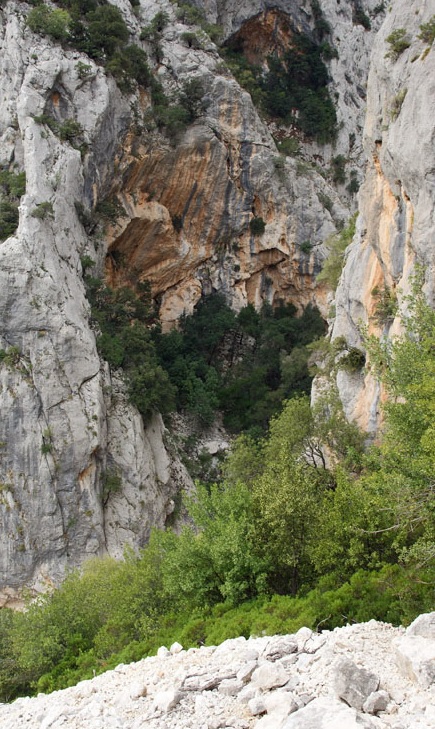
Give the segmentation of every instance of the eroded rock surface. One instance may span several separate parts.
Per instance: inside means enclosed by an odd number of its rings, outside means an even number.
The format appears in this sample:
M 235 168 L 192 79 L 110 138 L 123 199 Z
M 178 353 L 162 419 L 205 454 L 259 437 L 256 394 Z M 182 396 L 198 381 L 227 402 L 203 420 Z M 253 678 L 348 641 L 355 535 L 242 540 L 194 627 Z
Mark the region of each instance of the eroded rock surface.
M 410 277 L 415 270 L 416 261 L 424 265 L 426 280 L 426 290 L 429 300 L 433 301 L 435 260 L 434 234 L 435 218 L 435 192 L 433 171 L 435 163 L 435 56 L 434 49 L 418 38 L 420 24 L 427 23 L 435 8 L 417 2 L 393 3 L 374 42 L 367 87 L 367 112 L 364 133 L 364 142 L 368 163 L 365 180 L 359 198 L 360 213 L 357 234 L 347 256 L 347 260 L 336 298 L 336 316 L 332 337 L 343 336 L 349 345 L 361 347 L 360 324 L 368 325 L 369 329 L 390 337 L 398 333 L 398 323 L 393 316 L 379 317 L 379 295 L 386 291 L 396 298 L 400 307 L 406 306 L 403 299 L 410 292 Z M 379 424 L 381 391 L 369 375 L 340 372 L 337 382 L 347 416 L 356 420 L 365 430 L 374 433 Z M 411 45 L 396 57 L 387 57 L 392 47 L 386 40 L 392 32 L 404 28 Z

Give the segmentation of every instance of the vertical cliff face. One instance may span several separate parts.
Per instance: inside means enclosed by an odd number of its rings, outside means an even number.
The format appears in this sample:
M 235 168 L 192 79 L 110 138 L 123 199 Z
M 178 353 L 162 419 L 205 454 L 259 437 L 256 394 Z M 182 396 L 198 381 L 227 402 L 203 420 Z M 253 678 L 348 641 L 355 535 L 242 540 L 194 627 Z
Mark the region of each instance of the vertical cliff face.
M 165 450 L 163 424 L 158 415 L 145 427 L 139 414 L 127 402 L 121 386 L 100 361 L 89 321 L 89 308 L 83 283 L 81 256 L 98 257 L 77 216 L 75 202 L 88 207 L 113 174 L 113 159 L 118 143 L 130 123 L 130 110 L 113 81 L 93 64 L 85 82 L 78 75 L 79 54 L 63 50 L 25 28 L 22 4 L 8 4 L 1 13 L 1 62 L 0 157 L 4 169 L 26 172 L 26 190 L 20 201 L 18 230 L 0 245 L 0 308 L 2 361 L 0 365 L 1 450 L 0 505 L 0 603 L 13 600 L 17 589 L 25 584 L 38 590 L 60 580 L 66 568 L 104 551 L 119 556 L 125 544 L 143 545 L 152 524 L 162 524 L 171 508 L 171 497 L 185 475 Z M 43 122 L 42 114 L 61 121 L 73 118 L 81 125 L 88 152 L 81 153 Z
M 434 184 L 435 148 L 434 100 L 435 96 L 435 54 L 429 43 L 419 38 L 421 25 L 428 22 L 433 13 L 428 4 L 399 2 L 393 4 L 374 43 L 370 68 L 364 142 L 368 162 L 365 180 L 360 193 L 360 214 L 356 239 L 350 248 L 336 298 L 336 316 L 332 337 L 344 336 L 350 346 L 361 346 L 360 323 L 367 325 L 369 329 L 389 338 L 398 333 L 398 321 L 395 317 L 395 308 L 406 308 L 405 296 L 409 293 L 411 276 L 417 262 L 424 265 L 428 297 L 433 301 L 434 264 L 435 188 Z M 379 424 L 379 410 L 380 392 L 370 375 L 356 374 L 350 375 L 341 370 L 338 380 L 339 390 L 348 416 L 373 433 Z M 395 51 L 394 34 L 398 30 L 407 45 L 401 52 Z
M 249 95 L 240 88 L 211 44 L 202 42 L 191 47 L 183 40 L 187 27 L 174 18 L 172 8 L 166 8 L 172 22 L 160 33 L 161 63 L 158 68 L 159 78 L 168 90 L 192 78 L 201 80 L 205 94 L 204 111 L 174 148 L 147 134 L 129 139 L 119 158 L 119 176 L 112 188 L 125 207 L 125 215 L 110 232 L 106 274 L 114 286 L 122 282 L 134 266 L 140 279 L 150 281 L 154 295 L 161 301 L 160 314 L 164 327 L 172 326 L 183 313 L 190 313 L 202 294 L 215 290 L 223 291 L 234 309 L 250 303 L 293 301 L 300 307 L 312 301 L 327 313 L 327 290 L 315 282 L 326 253 L 324 242 L 346 221 L 355 202 L 343 183 L 338 191 L 327 174 L 332 157 L 345 158 L 347 181 L 361 177 L 363 164 L 361 134 L 364 117 L 369 48 L 382 16 L 374 12 L 375 3 L 367 3 L 368 28 L 357 22 L 353 8 L 323 3 L 322 18 L 329 30 L 327 36 L 335 54 L 329 63 L 330 85 L 337 110 L 338 135 L 334 145 L 319 145 L 281 124 L 261 120 Z M 224 31 L 225 44 L 238 43 L 247 60 L 261 65 L 272 52 L 284 53 L 298 33 L 317 38 L 315 6 L 308 0 L 301 5 L 288 1 L 269 8 L 254 2 L 235 8 L 203 3 L 209 22 L 218 22 Z M 279 140 L 291 134 L 302 146 L 302 159 L 280 156 L 272 134 Z M 254 234 L 249 225 L 257 217 L 265 222 L 264 234 Z
M 433 126 L 429 126 L 433 93 L 433 50 L 423 57 L 424 45 L 416 39 L 419 23 L 427 21 L 427 11 L 397 2 L 377 37 L 384 14 L 377 0 L 351 3 L 323 1 L 320 8 L 332 54 L 328 61 L 329 85 L 337 112 L 338 132 L 334 146 L 309 141 L 299 131 L 260 117 L 248 93 L 241 88 L 207 36 L 178 18 L 174 6 L 164 0 L 158 5 L 141 4 L 134 14 L 129 3 L 119 3 L 133 40 L 148 52 L 154 78 L 160 82 L 170 104 L 192 80 L 201 82 L 205 96 L 191 123 L 171 140 L 158 123 L 151 85 L 121 93 L 113 78 L 86 56 L 32 33 L 24 22 L 30 6 L 9 1 L 1 10 L 0 46 L 0 164 L 12 174 L 26 171 L 26 189 L 20 201 L 18 227 L 0 246 L 0 410 L 0 603 L 13 600 L 22 584 L 39 590 L 61 579 L 67 567 L 95 554 L 121 555 L 125 544 L 144 545 L 153 524 L 162 524 L 173 507 L 172 496 L 190 478 L 167 446 L 164 425 L 157 413 L 148 425 L 128 402 L 122 381 L 98 358 L 83 278 L 83 268 L 95 260 L 94 272 L 116 287 L 132 279 L 149 282 L 160 309 L 163 326 L 169 328 L 205 294 L 220 290 L 235 309 L 251 303 L 291 301 L 300 308 L 311 302 L 328 312 L 330 293 L 315 281 L 327 252 L 327 239 L 347 221 L 357 202 L 346 183 L 363 177 L 362 129 L 368 93 L 365 151 L 370 161 L 361 193 L 358 239 L 351 248 L 337 296 L 337 315 L 332 336 L 344 335 L 350 344 L 359 344 L 358 319 L 369 320 L 376 305 L 371 292 L 406 285 L 415 255 L 429 262 L 433 211 Z M 271 50 L 283 51 L 298 33 L 316 38 L 319 8 L 314 2 L 284 0 L 270 4 L 250 0 L 233 7 L 219 1 L 201 3 L 209 21 L 221 24 L 226 42 L 243 42 L 246 56 L 261 65 Z M 348 415 L 374 428 L 377 403 L 374 383 L 340 373 L 339 387 Z M 385 60 L 386 38 L 398 24 L 412 34 L 412 45 L 395 61 Z M 139 33 L 161 9 L 169 16 L 168 24 L 159 31 L 159 54 Z M 95 223 L 98 203 L 116 200 L 118 213 L 105 228 Z M 275 140 L 290 138 L 301 145 L 300 157 L 280 155 Z M 334 181 L 330 166 L 335 157 L 342 157 L 347 181 Z M 368 90 L 366 83 L 372 44 L 373 58 Z

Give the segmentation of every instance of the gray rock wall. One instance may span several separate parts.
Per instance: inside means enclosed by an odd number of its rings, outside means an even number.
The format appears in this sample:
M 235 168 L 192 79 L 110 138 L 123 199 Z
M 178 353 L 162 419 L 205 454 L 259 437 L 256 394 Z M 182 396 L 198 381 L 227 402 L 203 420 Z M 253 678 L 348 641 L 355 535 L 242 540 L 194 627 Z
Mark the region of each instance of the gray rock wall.
M 361 346 L 360 324 L 367 325 L 370 331 L 389 337 L 399 333 L 399 321 L 391 319 L 380 323 L 375 318 L 377 303 L 376 291 L 390 290 L 397 298 L 399 307 L 407 306 L 403 298 L 409 293 L 411 277 L 417 261 L 425 267 L 426 291 L 430 300 L 434 300 L 435 249 L 434 245 L 435 207 L 434 169 L 435 165 L 435 50 L 418 38 L 421 24 L 428 22 L 435 9 L 430 3 L 397 2 L 392 5 L 375 40 L 372 53 L 368 83 L 367 113 L 364 132 L 364 144 L 367 160 L 365 180 L 360 192 L 359 203 L 360 214 L 357 233 L 348 255 L 336 298 L 336 316 L 332 337 L 344 336 L 350 346 Z M 356 420 L 365 429 L 373 433 L 379 425 L 381 392 L 370 376 L 350 375 L 341 370 L 338 381 L 339 390 L 348 417 Z M 392 32 L 404 28 L 410 44 L 397 58 L 386 57 L 392 45 L 386 41 Z
M 10 3 L 1 13 L 0 79 L 2 103 L 0 109 L 0 161 L 26 171 L 26 192 L 19 205 L 20 221 L 16 233 L 0 245 L 0 347 L 8 354 L 0 367 L 0 456 L 0 603 L 13 602 L 21 585 L 41 590 L 60 580 L 67 568 L 78 564 L 88 557 L 107 552 L 120 557 L 126 543 L 136 547 L 144 543 L 153 524 L 162 524 L 173 507 L 171 499 L 181 481 L 190 481 L 182 468 L 165 449 L 163 423 L 158 415 L 146 428 L 137 412 L 127 403 L 122 388 L 98 357 L 94 333 L 89 326 L 89 307 L 85 294 L 80 257 L 88 254 L 96 261 L 104 255 L 104 245 L 95 251 L 77 216 L 75 202 L 88 206 L 112 180 L 114 152 L 130 121 L 130 108 L 112 80 L 91 63 L 92 73 L 84 83 L 77 74 L 77 63 L 90 61 L 30 33 L 23 20 L 23 5 Z M 82 125 L 89 152 L 82 159 L 81 152 L 33 119 L 48 111 L 62 121 L 72 117 Z M 108 476 L 118 475 L 122 484 L 118 493 L 105 494 Z M 45 204 L 46 212 L 43 218 L 37 216 Z

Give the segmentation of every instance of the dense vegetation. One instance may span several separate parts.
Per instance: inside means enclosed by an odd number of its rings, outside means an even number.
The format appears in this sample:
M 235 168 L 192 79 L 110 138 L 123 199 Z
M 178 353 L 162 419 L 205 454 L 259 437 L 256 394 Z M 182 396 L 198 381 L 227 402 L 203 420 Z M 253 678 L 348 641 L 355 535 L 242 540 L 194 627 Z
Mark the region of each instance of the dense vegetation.
M 14 170 L 10 170 L 5 167 L 0 172 L 0 242 L 5 240 L 14 233 L 18 225 L 19 219 L 18 205 L 21 197 L 25 192 L 26 180 L 24 172 L 17 172 Z
M 296 309 L 290 304 L 273 309 L 266 304 L 259 314 L 250 304 L 235 316 L 221 295 L 215 294 L 201 301 L 192 316 L 182 318 L 179 330 L 157 338 L 156 345 L 159 358 L 177 392 L 177 408 L 194 413 L 207 425 L 214 419 L 216 410 L 223 412 L 225 425 L 233 432 L 250 432 L 257 435 L 265 432 L 270 418 L 279 408 L 283 400 L 291 394 L 308 392 L 312 379 L 308 370 L 309 353 L 306 345 L 324 333 L 324 323 L 316 309 L 309 307 L 297 318 Z
M 243 47 L 236 41 L 230 42 L 224 52 L 225 60 L 241 85 L 249 91 L 255 104 L 268 116 L 298 128 L 308 136 L 314 138 L 321 143 L 327 143 L 334 140 L 337 132 L 335 108 L 329 93 L 328 86 L 329 79 L 327 69 L 323 60 L 325 56 L 325 45 L 316 43 L 304 35 L 294 34 L 291 45 L 281 57 L 274 55 L 267 57 L 267 71 L 248 62 L 243 53 Z
M 277 412 L 284 399 L 295 393 L 308 393 L 312 378 L 308 369 L 309 352 L 306 345 L 324 333 L 324 323 L 317 309 L 308 306 L 300 317 L 296 317 L 296 308 L 290 304 L 273 309 L 266 304 L 259 314 L 250 304 L 237 315 L 230 308 L 221 294 L 215 294 L 201 300 L 192 315 L 181 318 L 179 329 L 162 335 L 151 301 L 149 286 L 138 284 L 135 291 L 127 286 L 113 291 L 100 280 L 87 276 L 86 281 L 93 319 L 99 330 L 97 342 L 101 355 L 114 368 L 121 368 L 126 379 L 130 399 L 146 419 L 155 408 L 164 413 L 175 409 L 195 415 L 203 425 L 211 425 L 218 410 L 223 413 L 226 426 L 233 432 L 250 432 L 258 436 L 266 431 L 270 417 Z
M 381 442 L 367 450 L 363 446 L 363 435 L 345 420 L 332 390 L 311 411 L 307 397 L 293 397 L 271 422 L 267 436 L 261 440 L 240 436 L 225 466 L 223 482 L 210 486 L 198 485 L 196 495 L 186 501 L 192 520 L 178 535 L 170 531 L 155 531 L 148 546 L 139 556 L 128 553 L 122 563 L 110 559 L 90 561 L 81 573 L 74 572 L 53 595 L 42 597 L 23 614 L 0 610 L 0 689 L 3 700 L 31 690 L 53 690 L 125 661 L 137 659 L 178 638 L 185 646 L 217 642 L 232 635 L 295 630 L 303 624 L 330 628 L 348 621 L 375 618 L 396 622 L 409 621 L 420 611 L 433 609 L 435 578 L 435 506 L 433 489 L 435 418 L 435 313 L 425 302 L 418 280 L 403 319 L 404 334 L 390 343 L 366 337 L 370 366 L 389 394 Z
M 27 23 L 30 29 L 40 34 L 50 36 L 54 40 L 73 47 L 87 55 L 98 63 L 105 65 L 108 71 L 112 74 L 123 91 L 131 91 L 133 80 L 146 87 L 150 80 L 150 73 L 145 52 L 138 45 L 128 43 L 130 34 L 121 12 L 117 7 L 108 3 L 104 0 L 59 0 L 60 8 L 52 8 L 40 1 L 28 14 Z M 82 73 L 86 72 L 82 62 Z

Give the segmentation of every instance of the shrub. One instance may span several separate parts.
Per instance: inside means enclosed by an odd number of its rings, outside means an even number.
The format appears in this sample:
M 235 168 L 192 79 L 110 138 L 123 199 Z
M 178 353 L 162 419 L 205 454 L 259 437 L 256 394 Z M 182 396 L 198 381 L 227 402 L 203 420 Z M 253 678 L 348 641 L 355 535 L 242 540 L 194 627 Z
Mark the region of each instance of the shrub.
M 48 201 L 43 202 L 38 204 L 31 212 L 32 217 L 37 218 L 44 221 L 47 217 L 53 217 L 54 213 L 53 207 L 52 203 Z
M 277 142 L 277 146 L 280 152 L 288 156 L 297 156 L 300 150 L 300 145 L 298 139 L 294 137 L 287 137 Z
M 101 497 L 104 508 L 107 504 L 111 495 L 115 494 L 120 492 L 122 488 L 122 480 L 120 476 L 116 471 L 112 470 L 108 470 L 103 474 L 102 481 L 102 490 Z
M 5 200 L 0 202 L 0 241 L 4 241 L 15 232 L 19 222 L 18 204 Z
M 80 123 L 72 119 L 66 119 L 63 123 L 59 124 L 58 129 L 58 134 L 59 138 L 63 141 L 73 142 L 77 140 L 83 133 L 83 129 Z
M 435 39 L 435 15 L 430 18 L 429 22 L 420 25 L 420 32 L 417 37 L 424 42 L 432 45 Z
M 92 66 L 89 64 L 84 63 L 80 60 L 76 65 L 75 67 L 77 72 L 78 77 L 83 80 L 87 79 L 91 74 L 92 76 Z
M 15 172 L 8 170 L 2 170 L 0 173 L 0 241 L 4 241 L 17 229 L 19 221 L 18 202 L 20 198 L 26 191 L 26 172 Z
M 393 99 L 391 103 L 390 110 L 390 116 L 393 121 L 396 120 L 399 115 L 405 98 L 407 93 L 407 87 L 399 91 Z
M 386 42 L 390 45 L 390 49 L 385 55 L 386 58 L 390 58 L 395 61 L 407 48 L 409 48 L 411 43 L 406 31 L 404 28 L 394 30 L 386 39 Z
M 255 217 L 251 219 L 249 224 L 250 230 L 254 236 L 261 235 L 265 232 L 266 225 L 262 217 Z
M 346 158 L 341 154 L 332 158 L 330 170 L 331 174 L 332 180 L 335 184 L 344 184 L 346 180 L 345 168 L 346 162 Z
M 369 18 L 366 14 L 361 6 L 358 2 L 353 9 L 352 16 L 352 20 L 353 24 L 357 24 L 362 26 L 366 30 L 371 30 L 371 23 Z
M 204 47 L 200 39 L 196 33 L 189 31 L 181 33 L 180 38 L 187 47 L 197 50 L 200 50 Z
M 80 258 L 83 274 L 86 274 L 87 270 L 95 265 L 95 261 L 89 255 L 85 255 Z
M 300 250 L 305 254 L 308 255 L 312 252 L 313 244 L 308 240 L 301 242 L 300 246 Z
M 396 316 L 398 309 L 397 292 L 386 286 L 382 288 L 376 287 L 372 289 L 371 294 L 376 301 L 373 318 L 381 325 L 389 322 Z
M 344 262 L 345 251 L 352 240 L 355 230 L 356 215 L 349 222 L 348 226 L 342 230 L 339 234 L 334 235 L 329 241 L 329 253 L 323 265 L 322 271 L 317 275 L 317 281 L 322 282 L 326 282 L 334 292 L 337 287 L 343 266 Z
M 326 210 L 331 214 L 332 214 L 333 207 L 333 203 L 330 197 L 324 193 L 320 192 L 316 194 L 319 200 L 319 201 Z
M 86 36 L 88 39 L 84 49 L 92 57 L 98 59 L 110 59 L 115 53 L 119 49 L 125 44 L 129 37 L 129 32 L 121 13 L 119 9 L 113 5 L 108 4 L 100 6 L 86 14 L 87 30 Z
M 347 353 L 340 358 L 338 363 L 338 367 L 347 371 L 351 373 L 357 372 L 364 368 L 366 359 L 364 353 L 359 349 L 355 347 L 350 347 Z
M 348 185 L 346 186 L 346 190 L 352 195 L 356 194 L 358 192 L 360 185 L 357 176 L 357 171 L 355 170 L 351 170 L 350 175 L 350 181 Z
M 58 9 L 52 10 L 47 6 L 43 4 L 32 9 L 27 16 L 27 24 L 32 31 L 43 35 L 47 35 L 56 40 L 65 41 L 68 37 L 68 32 L 71 19 L 69 13 L 65 10 Z

